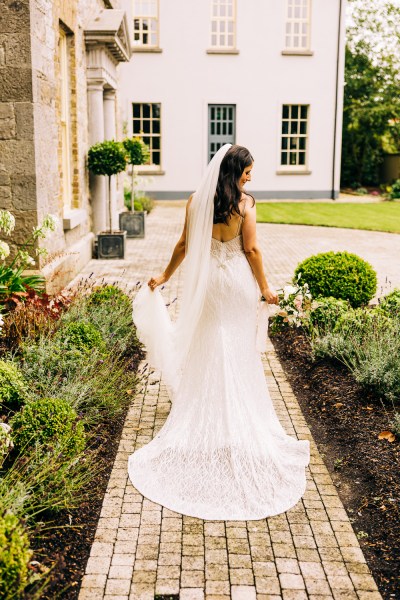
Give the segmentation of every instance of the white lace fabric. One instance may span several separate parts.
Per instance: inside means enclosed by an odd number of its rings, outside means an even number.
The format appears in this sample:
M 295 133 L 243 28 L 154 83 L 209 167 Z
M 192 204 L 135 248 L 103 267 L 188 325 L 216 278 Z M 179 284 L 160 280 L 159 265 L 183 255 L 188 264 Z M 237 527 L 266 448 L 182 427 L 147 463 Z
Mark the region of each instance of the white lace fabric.
M 309 441 L 300 441 L 286 435 L 275 413 L 266 382 L 260 355 L 256 347 L 258 290 L 255 279 L 243 250 L 242 237 L 240 235 L 226 242 L 211 239 L 211 258 L 204 305 L 178 386 L 174 393 L 171 411 L 163 427 L 152 441 L 132 454 L 129 459 L 129 476 L 134 486 L 146 497 L 153 501 L 182 514 L 212 520 L 256 520 L 284 512 L 296 504 L 303 494 L 306 486 L 305 467 L 309 461 Z

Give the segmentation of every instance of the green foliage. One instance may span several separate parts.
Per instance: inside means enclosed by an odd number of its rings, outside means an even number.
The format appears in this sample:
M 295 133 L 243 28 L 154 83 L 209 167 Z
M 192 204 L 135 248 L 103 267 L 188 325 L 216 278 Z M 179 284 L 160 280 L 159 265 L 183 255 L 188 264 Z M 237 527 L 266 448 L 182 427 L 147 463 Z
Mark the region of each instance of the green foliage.
M 400 151 L 400 97 L 398 93 L 398 81 L 400 73 L 398 23 L 400 15 L 400 6 L 391 0 L 384 0 L 379 3 L 369 0 L 361 2 L 353 1 L 348 4 L 351 14 L 350 25 L 347 30 L 347 41 L 345 61 L 345 76 L 342 149 L 342 185 L 350 185 L 355 181 L 368 185 L 377 185 L 379 181 L 379 171 L 383 158 L 384 147 L 390 146 L 394 152 Z
M 400 179 L 398 179 L 390 186 L 390 190 L 388 193 L 388 197 L 392 200 L 396 199 L 400 199 Z
M 25 405 L 22 410 L 14 415 L 10 422 L 13 433 L 13 438 L 16 448 L 24 451 L 28 448 L 37 445 L 45 449 L 55 443 L 64 440 L 66 441 L 64 451 L 66 455 L 71 457 L 80 453 L 85 448 L 85 433 L 83 423 L 79 419 L 75 410 L 65 400 L 58 398 L 40 398 Z
M 310 325 L 319 329 L 319 331 L 333 329 L 338 319 L 349 311 L 350 307 L 349 303 L 347 301 L 331 297 L 323 297 L 318 300 L 313 302 L 312 305 L 309 317 Z
M 380 302 L 380 306 L 383 311 L 392 316 L 400 315 L 400 289 L 397 288 L 382 298 Z
M 147 163 L 149 159 L 150 155 L 149 147 L 145 144 L 141 138 L 137 137 L 127 138 L 123 140 L 123 145 L 126 151 L 128 156 L 128 160 L 129 164 L 136 165 L 142 165 Z
M 94 349 L 98 350 L 100 354 L 106 352 L 106 345 L 100 332 L 92 322 L 76 321 L 61 326 L 54 337 L 58 340 L 64 349 L 73 350 L 77 350 L 83 353 L 89 353 Z
M 299 283 L 308 283 L 312 298 L 331 297 L 344 300 L 348 300 L 352 307 L 356 307 L 366 304 L 372 299 L 376 291 L 377 283 L 376 273 L 371 265 L 356 255 L 346 252 L 335 252 L 331 251 L 312 256 L 300 263 L 295 269 L 294 282 L 298 279 Z
M 135 193 L 135 201 L 134 206 L 135 210 L 141 211 L 143 210 L 149 213 L 153 210 L 154 206 L 154 200 L 142 193 Z M 130 189 L 125 188 L 124 193 L 124 203 L 127 209 L 131 211 L 131 196 L 132 194 Z
M 126 168 L 127 159 L 127 155 L 123 145 L 119 142 L 112 140 L 101 142 L 92 145 L 88 152 L 88 167 L 90 171 L 96 175 L 104 175 L 111 176 L 120 172 Z
M 28 564 L 32 556 L 32 552 L 30 548 L 28 534 L 18 518 L 11 513 L 5 513 L 0 516 L 0 597 L 4 600 L 9 600 L 22 597 L 23 592 L 29 581 L 29 575 Z
M 2 407 L 13 410 L 16 409 L 25 403 L 28 394 L 27 387 L 22 374 L 15 363 L 0 360 L 0 400 Z
M 106 303 L 110 304 L 111 310 L 115 305 L 126 307 L 126 308 L 131 307 L 131 300 L 121 289 L 116 286 L 111 284 L 107 284 L 107 285 L 94 288 L 93 292 L 88 296 L 88 303 L 91 304 L 98 305 Z

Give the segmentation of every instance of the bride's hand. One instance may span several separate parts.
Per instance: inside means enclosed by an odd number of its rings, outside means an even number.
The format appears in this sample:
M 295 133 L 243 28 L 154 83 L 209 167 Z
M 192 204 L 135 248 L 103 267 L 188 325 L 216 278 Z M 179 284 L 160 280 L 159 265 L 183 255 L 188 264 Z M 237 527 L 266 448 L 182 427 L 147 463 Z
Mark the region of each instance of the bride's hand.
M 153 292 L 157 286 L 161 285 L 167 281 L 167 278 L 164 273 L 158 277 L 154 277 L 152 278 L 148 281 L 148 285 Z
M 267 288 L 263 290 L 262 294 L 268 304 L 274 304 L 278 305 L 279 303 L 278 295 L 275 291 L 275 290 L 268 288 Z

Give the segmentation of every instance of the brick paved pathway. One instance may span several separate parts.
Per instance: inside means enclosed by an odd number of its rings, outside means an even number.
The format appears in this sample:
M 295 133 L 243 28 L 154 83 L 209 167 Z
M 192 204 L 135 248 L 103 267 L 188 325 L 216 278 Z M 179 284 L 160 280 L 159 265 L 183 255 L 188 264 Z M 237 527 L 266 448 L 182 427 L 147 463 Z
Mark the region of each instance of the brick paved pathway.
M 266 378 L 277 413 L 288 434 L 310 440 L 311 454 L 307 490 L 302 500 L 286 514 L 258 521 L 239 522 L 205 521 L 175 513 L 143 498 L 130 483 L 127 476 L 127 461 L 129 454 L 149 441 L 163 425 L 170 409 L 168 394 L 158 372 L 154 372 L 145 379 L 128 412 L 115 463 L 111 474 L 79 599 L 153 600 L 156 595 L 171 595 L 174 600 L 302 600 L 308 598 L 314 600 L 377 600 L 381 597 L 366 564 L 356 536 L 327 470 L 313 440 L 291 387 L 287 381 L 271 344 L 263 358 Z M 394 263 L 400 249 L 400 236 L 293 226 L 261 225 L 259 235 L 271 280 L 277 286 L 285 284 L 299 259 L 321 250 L 341 248 L 357 251 L 377 268 L 383 285 L 387 274 L 396 285 Z M 128 240 L 128 255 L 126 261 L 91 261 L 81 276 L 93 273 L 95 278 L 130 286 L 163 268 L 180 231 L 183 217 L 182 207 L 159 207 L 148 217 L 148 230 L 145 240 Z M 179 294 L 181 280 L 178 272 L 162 293 L 170 300 Z

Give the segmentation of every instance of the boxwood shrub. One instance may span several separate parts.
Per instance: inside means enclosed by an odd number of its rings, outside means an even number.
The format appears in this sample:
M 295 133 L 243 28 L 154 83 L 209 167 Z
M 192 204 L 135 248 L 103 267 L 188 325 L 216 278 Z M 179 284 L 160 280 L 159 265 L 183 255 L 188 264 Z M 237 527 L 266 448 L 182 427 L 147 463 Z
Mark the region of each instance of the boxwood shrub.
M 28 583 L 29 575 L 28 564 L 32 556 L 32 552 L 29 546 L 29 541 L 27 533 L 23 526 L 17 517 L 11 513 L 0 515 L 0 599 L 9 600 L 16 598 L 21 598 L 24 590 Z
M 23 377 L 17 366 L 13 363 L 0 360 L 0 402 L 3 408 L 15 410 L 25 403 L 27 396 L 27 387 Z
M 12 418 L 10 422 L 14 444 L 18 450 L 22 450 L 37 445 L 45 449 L 56 442 L 66 441 L 64 452 L 69 456 L 74 456 L 83 450 L 85 446 L 85 435 L 84 426 L 73 407 L 63 399 L 57 398 L 40 398 L 26 404 L 23 409 Z
M 318 299 L 317 304 L 310 312 L 310 322 L 312 326 L 332 330 L 339 317 L 347 313 L 351 309 L 348 301 L 343 300 L 332 297 Z
M 93 292 L 88 297 L 89 304 L 99 305 L 104 303 L 108 303 L 116 305 L 126 307 L 124 306 L 131 307 L 131 300 L 121 289 L 116 286 L 110 284 L 101 287 L 95 288 Z
M 326 297 L 332 297 L 344 300 L 348 300 L 352 307 L 357 307 L 367 304 L 375 295 L 377 287 L 377 279 L 376 272 L 370 264 L 355 254 L 345 252 L 335 252 L 331 251 L 312 256 L 306 259 L 297 266 L 294 275 L 294 281 L 301 284 L 308 283 L 313 298 Z
M 56 339 L 61 343 L 63 347 L 69 350 L 76 349 L 79 351 L 87 353 L 92 352 L 93 349 L 97 349 L 102 354 L 106 353 L 106 345 L 100 332 L 96 326 L 93 323 L 84 321 L 72 321 L 60 327 L 56 334 Z

